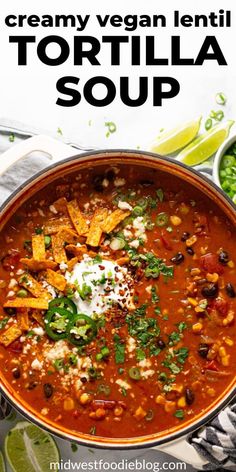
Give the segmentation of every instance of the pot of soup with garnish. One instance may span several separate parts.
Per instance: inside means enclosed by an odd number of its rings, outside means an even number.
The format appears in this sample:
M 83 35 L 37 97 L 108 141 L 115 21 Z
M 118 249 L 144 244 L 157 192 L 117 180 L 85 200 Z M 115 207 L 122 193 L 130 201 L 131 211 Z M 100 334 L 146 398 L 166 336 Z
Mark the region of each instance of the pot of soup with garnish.
M 235 393 L 236 355 L 235 311 L 236 305 L 235 206 L 214 184 L 191 169 L 173 160 L 142 152 L 122 151 L 102 151 L 85 154 L 65 160 L 47 168 L 30 180 L 5 203 L 1 210 L 0 261 L 0 385 L 5 396 L 21 413 L 35 423 L 60 437 L 95 447 L 120 448 L 151 447 L 184 437 L 208 421 L 232 399 Z

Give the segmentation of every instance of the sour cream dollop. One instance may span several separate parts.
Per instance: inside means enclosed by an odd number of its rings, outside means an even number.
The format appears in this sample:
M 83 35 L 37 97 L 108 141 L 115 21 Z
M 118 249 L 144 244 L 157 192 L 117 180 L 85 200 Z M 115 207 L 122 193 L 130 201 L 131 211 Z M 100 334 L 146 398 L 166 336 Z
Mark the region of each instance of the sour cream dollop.
M 77 307 L 79 313 L 83 313 L 91 317 L 95 313 L 99 315 L 105 312 L 118 303 L 121 307 L 131 309 L 133 304 L 132 300 L 133 290 L 132 286 L 133 284 L 131 277 L 129 276 L 127 268 L 120 266 L 113 261 L 104 259 L 100 261 L 91 258 L 85 255 L 82 261 L 76 264 L 71 272 L 66 272 L 65 276 L 68 282 L 75 285 L 76 289 L 73 300 Z

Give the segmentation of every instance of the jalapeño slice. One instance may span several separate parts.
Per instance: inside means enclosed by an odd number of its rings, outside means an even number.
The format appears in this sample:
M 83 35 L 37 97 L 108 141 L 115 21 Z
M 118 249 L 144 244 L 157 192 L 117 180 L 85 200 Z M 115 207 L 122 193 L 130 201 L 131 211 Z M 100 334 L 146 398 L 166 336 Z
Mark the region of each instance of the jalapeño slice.
M 66 297 L 57 297 L 59 298 L 55 298 L 49 302 L 49 311 L 51 311 L 51 308 L 57 307 L 60 308 L 70 311 L 71 313 L 76 314 L 77 312 L 77 308 L 74 302 L 70 299 Z
M 44 319 L 45 325 L 45 329 L 48 336 L 55 341 L 56 341 L 67 338 L 67 328 L 69 321 L 73 315 L 69 310 L 55 306 L 56 307 L 51 307 L 49 311 L 47 313 Z
M 87 344 L 91 342 L 97 334 L 97 327 L 95 322 L 89 317 L 83 314 L 75 314 L 68 323 L 67 330 L 67 338 L 69 342 L 77 346 L 82 346 Z

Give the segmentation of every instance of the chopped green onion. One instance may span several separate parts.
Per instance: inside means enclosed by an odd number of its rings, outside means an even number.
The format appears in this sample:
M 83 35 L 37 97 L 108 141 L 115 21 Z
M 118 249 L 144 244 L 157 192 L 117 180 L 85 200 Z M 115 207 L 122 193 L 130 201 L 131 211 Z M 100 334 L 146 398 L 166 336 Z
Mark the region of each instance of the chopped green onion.
M 135 367 L 131 367 L 129 370 L 129 375 L 131 379 L 136 380 L 140 380 L 141 376 L 141 374 L 139 368 Z
M 16 294 L 18 298 L 19 297 L 22 298 L 26 298 L 28 294 L 27 290 L 23 289 L 19 289 L 21 290 L 18 290 Z
M 44 241 L 46 249 L 50 247 L 51 243 L 51 237 L 48 235 L 47 234 L 44 238 Z
M 205 127 L 206 131 L 210 130 L 212 127 L 212 119 L 210 118 L 208 118 L 205 123 Z
M 217 104 L 221 105 L 225 105 L 227 101 L 227 98 L 225 94 L 221 92 L 219 93 L 217 93 L 215 99 Z
M 164 212 L 162 212 L 158 214 L 156 218 L 156 224 L 158 227 L 162 227 L 166 225 L 167 224 L 169 219 L 168 215 Z

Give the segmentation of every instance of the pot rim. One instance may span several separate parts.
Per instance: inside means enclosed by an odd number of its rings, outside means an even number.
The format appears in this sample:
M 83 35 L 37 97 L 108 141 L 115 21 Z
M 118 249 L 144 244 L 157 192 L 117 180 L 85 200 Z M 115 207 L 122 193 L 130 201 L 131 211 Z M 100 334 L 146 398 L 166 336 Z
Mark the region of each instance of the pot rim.
M 0 383 L 0 390 L 5 396 L 7 400 L 16 410 L 33 423 L 62 439 L 72 441 L 82 445 L 90 446 L 101 449 L 111 449 L 122 450 L 135 449 L 158 446 L 186 436 L 205 425 L 210 420 L 214 417 L 232 400 L 236 393 L 236 385 L 232 384 L 227 392 L 218 399 L 216 405 L 214 405 L 202 415 L 193 419 L 192 423 L 188 424 L 185 427 L 176 429 L 168 434 L 158 437 L 158 433 L 145 436 L 139 436 L 131 438 L 105 438 L 81 433 L 81 437 L 73 435 L 73 433 L 64 432 L 50 423 L 46 423 L 41 418 L 25 408 L 18 400 L 14 399 L 14 395 L 9 392 L 6 386 Z M 146 151 L 127 149 L 102 149 L 100 150 L 83 152 L 61 160 L 54 163 L 46 167 L 27 179 L 13 191 L 11 195 L 6 199 L 0 207 L 0 219 L 2 218 L 2 214 L 11 204 L 12 200 L 22 192 L 23 193 L 36 180 L 40 181 L 43 176 L 58 167 L 63 166 L 72 162 L 78 160 L 78 166 L 80 161 L 93 163 L 92 158 L 104 160 L 105 157 L 113 156 L 114 158 L 125 157 L 134 158 L 147 157 L 150 162 L 155 159 L 173 164 L 189 174 L 195 175 L 199 181 L 203 181 L 218 197 L 223 202 L 227 203 L 232 210 L 236 210 L 236 206 L 230 198 L 226 195 L 224 191 L 220 188 L 212 181 L 194 169 L 175 159 Z M 146 166 L 144 161 L 141 165 Z M 55 175 L 55 180 L 59 177 Z M 166 169 L 167 174 L 170 171 Z

